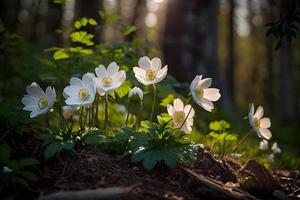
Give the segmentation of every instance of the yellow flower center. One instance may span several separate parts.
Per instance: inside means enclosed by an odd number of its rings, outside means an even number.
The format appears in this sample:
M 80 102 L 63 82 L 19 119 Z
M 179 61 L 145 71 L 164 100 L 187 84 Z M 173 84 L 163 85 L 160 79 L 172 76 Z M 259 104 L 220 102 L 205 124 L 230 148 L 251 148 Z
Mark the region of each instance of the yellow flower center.
M 202 98 L 204 94 L 204 90 L 200 88 L 201 89 L 197 89 L 196 92 L 197 96 L 200 98 Z
M 86 99 L 89 95 L 89 93 L 88 89 L 81 89 L 79 92 L 79 96 L 81 100 L 82 100 Z
M 103 85 L 107 86 L 111 84 L 112 80 L 112 79 L 108 77 L 104 77 L 102 80 Z
M 258 118 L 254 118 L 254 124 L 256 128 L 259 128 L 260 126 L 260 120 Z
M 156 78 L 156 72 L 150 69 L 148 71 L 147 69 L 146 76 L 147 78 L 152 81 L 153 80 Z
M 38 102 L 38 106 L 42 109 L 46 107 L 48 104 L 48 99 L 43 97 L 41 98 L 40 98 Z
M 185 118 L 185 113 L 182 111 L 178 111 L 174 112 L 173 118 L 174 122 L 183 122 Z

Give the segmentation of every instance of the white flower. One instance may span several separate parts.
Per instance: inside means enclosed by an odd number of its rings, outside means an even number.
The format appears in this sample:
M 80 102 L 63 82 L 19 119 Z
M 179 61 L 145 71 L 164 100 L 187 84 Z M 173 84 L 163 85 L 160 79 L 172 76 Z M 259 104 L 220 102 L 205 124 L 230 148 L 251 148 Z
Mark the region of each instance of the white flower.
M 248 116 L 250 125 L 252 126 L 254 130 L 260 138 L 267 140 L 269 140 L 272 136 L 272 134 L 268 128 L 270 128 L 271 124 L 271 123 L 270 119 L 266 117 L 262 118 L 264 114 L 264 110 L 262 106 L 259 106 L 254 114 L 254 107 L 253 103 L 251 103 L 251 107 Z
M 128 95 L 128 98 L 133 100 L 142 101 L 143 99 L 143 91 L 138 87 L 133 87 L 135 88 L 131 89 Z
M 168 68 L 168 66 L 167 65 L 162 68 L 161 67 L 161 60 L 158 58 L 153 58 L 150 62 L 150 59 L 146 56 L 142 57 L 141 57 L 138 62 L 139 67 L 134 67 L 133 70 L 135 74 L 135 76 L 139 82 L 145 85 L 148 85 L 155 84 L 163 80 L 167 74 Z
M 33 82 L 32 84 L 26 87 L 26 92 L 27 90 L 28 95 L 24 95 L 24 96 L 21 101 L 26 106 L 22 108 L 24 109 L 22 110 L 31 111 L 30 116 L 30 118 L 33 118 L 49 111 L 52 107 L 56 99 L 56 93 L 54 88 L 49 86 L 46 88 L 46 92 L 45 93 L 37 83 Z
M 90 74 L 84 74 L 82 78 L 82 81 L 81 79 L 76 77 L 72 77 L 70 81 L 70 86 L 68 86 L 64 89 L 63 93 L 66 98 L 65 103 L 70 106 L 89 106 L 94 102 L 95 96 L 95 90 L 94 81 Z
M 269 149 L 268 148 L 268 141 L 266 140 L 262 140 L 260 143 L 259 149 L 264 151 L 265 150 Z
M 277 142 L 274 142 L 274 143 L 271 148 L 274 154 L 279 153 L 281 153 L 281 149 L 278 147 Z
M 126 77 L 125 71 L 123 70 L 119 71 L 119 66 L 115 63 L 117 62 L 113 62 L 108 65 L 107 70 L 103 65 L 99 65 L 95 70 L 95 72 L 97 76 L 95 79 L 95 85 L 99 94 L 101 95 L 104 93 L 110 92 L 116 89 L 121 86 L 121 84 L 125 81 Z
M 3 166 L 2 172 L 5 173 L 10 173 L 14 170 L 6 166 Z
M 219 92 L 219 89 L 213 88 L 208 88 L 211 86 L 212 80 L 211 78 L 202 79 L 202 75 L 197 75 L 191 83 L 190 86 L 190 90 L 194 101 L 200 106 L 206 110 L 210 112 L 211 112 L 214 107 L 212 101 L 217 101 L 221 96 Z
M 269 154 L 268 157 L 269 162 L 274 162 L 274 154 Z
M 173 121 L 173 127 L 176 128 L 180 128 L 181 126 L 181 130 L 186 133 L 191 133 L 192 129 L 193 122 L 193 118 L 195 113 L 194 109 L 189 104 L 185 106 L 184 105 L 182 101 L 178 98 L 174 100 L 173 106 L 169 104 L 167 107 L 168 114 L 172 117 Z

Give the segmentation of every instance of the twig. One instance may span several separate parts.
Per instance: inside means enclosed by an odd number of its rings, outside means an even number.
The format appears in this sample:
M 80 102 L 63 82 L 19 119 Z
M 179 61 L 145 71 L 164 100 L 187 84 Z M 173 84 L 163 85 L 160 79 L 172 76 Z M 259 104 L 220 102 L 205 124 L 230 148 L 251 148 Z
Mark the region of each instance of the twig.
M 44 196 L 41 197 L 40 200 L 84 200 L 99 199 L 97 200 L 106 199 L 115 199 L 123 196 L 129 193 L 135 188 L 141 184 L 137 184 L 127 187 L 118 187 L 102 188 L 89 190 L 75 191 L 63 191 Z
M 222 194 L 233 199 L 246 199 L 253 200 L 258 199 L 245 191 L 235 188 L 234 190 L 230 188 L 225 187 L 224 185 L 214 180 L 197 173 L 187 168 L 183 167 L 181 167 L 188 175 L 196 179 L 197 181 L 203 185 L 204 185 L 212 190 Z

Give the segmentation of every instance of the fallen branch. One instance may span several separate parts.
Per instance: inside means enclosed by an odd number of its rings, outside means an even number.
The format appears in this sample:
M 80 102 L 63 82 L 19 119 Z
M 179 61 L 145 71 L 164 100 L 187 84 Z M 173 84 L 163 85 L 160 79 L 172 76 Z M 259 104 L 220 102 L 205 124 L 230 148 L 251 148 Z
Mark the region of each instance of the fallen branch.
M 115 199 L 123 196 L 129 193 L 133 190 L 133 188 L 137 187 L 139 184 L 138 184 L 128 187 L 118 187 L 102 188 L 89 190 L 73 191 L 63 191 L 44 196 L 41 197 L 40 200 L 90 200 L 95 199 L 99 200 L 108 199 Z
M 253 200 L 258 199 L 245 191 L 241 190 L 237 188 L 233 189 L 232 188 L 228 188 L 222 184 L 216 181 L 195 172 L 187 168 L 183 167 L 181 167 L 189 176 L 195 178 L 200 184 L 204 185 L 208 188 L 212 190 L 222 194 L 232 199 L 244 199 Z

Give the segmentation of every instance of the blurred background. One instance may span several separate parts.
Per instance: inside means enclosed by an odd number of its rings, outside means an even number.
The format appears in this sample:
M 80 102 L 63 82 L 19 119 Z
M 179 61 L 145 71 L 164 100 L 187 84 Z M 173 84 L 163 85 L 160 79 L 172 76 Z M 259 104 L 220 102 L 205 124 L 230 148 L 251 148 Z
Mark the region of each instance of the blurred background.
M 70 37 L 74 22 L 79 18 L 86 17 L 95 19 L 100 24 L 87 28 L 94 36 L 93 41 L 97 44 L 115 44 L 121 41 L 130 41 L 134 38 L 141 38 L 143 42 L 155 50 L 151 51 L 153 56 L 159 56 L 169 68 L 169 73 L 179 82 L 190 83 L 197 73 L 214 79 L 214 86 L 221 89 L 222 99 L 219 103 L 220 110 L 233 120 L 247 114 L 250 102 L 264 106 L 266 115 L 272 117 L 274 135 L 293 146 L 299 141 L 300 87 L 300 42 L 299 35 L 294 39 L 300 27 L 299 0 L 278 1 L 272 0 L 177 0 L 14 0 L 1 0 L 0 5 L 1 29 L 5 28 L 6 32 L 13 33 L 8 39 L 2 35 L 1 40 L 1 99 L 11 93 L 11 84 L 16 85 L 16 92 L 24 93 L 24 86 L 29 83 L 12 77 L 28 74 L 32 66 L 41 64 L 42 58 L 35 59 L 35 55 L 50 47 L 61 47 L 65 48 L 71 46 Z M 22 37 L 23 48 L 7 50 L 4 40 L 14 39 Z M 124 37 L 117 28 L 122 22 L 137 28 L 132 32 Z M 107 14 L 109 23 L 102 24 L 103 13 Z M 282 27 L 292 31 L 280 34 Z M 11 66 L 20 66 L 17 70 L 11 72 Z M 8 62 L 6 54 L 13 55 Z M 271 27 L 275 28 L 265 37 Z

